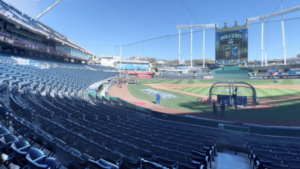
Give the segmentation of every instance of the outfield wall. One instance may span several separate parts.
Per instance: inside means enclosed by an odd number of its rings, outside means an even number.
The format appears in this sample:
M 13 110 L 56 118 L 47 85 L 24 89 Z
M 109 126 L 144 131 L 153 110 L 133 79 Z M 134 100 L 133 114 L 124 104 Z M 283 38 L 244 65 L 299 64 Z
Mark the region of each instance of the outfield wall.
M 275 76 L 277 80 L 278 79 L 300 79 L 300 75 L 277 75 L 255 76 L 247 76 L 249 77 L 233 75 L 219 76 L 215 76 L 208 74 L 209 75 L 204 75 L 184 76 L 174 75 L 170 76 L 166 75 L 162 75 L 158 76 L 156 75 L 152 78 L 161 79 L 176 79 L 180 80 L 191 79 L 200 79 L 198 80 L 205 79 L 203 80 L 212 79 L 218 80 L 231 79 L 248 80 L 259 80 L 274 79 Z
M 270 76 L 251 76 L 250 79 L 253 80 L 261 80 L 270 79 L 274 79 L 275 76 L 277 80 L 278 79 L 300 79 L 300 75 L 277 75 L 273 76 L 269 75 Z

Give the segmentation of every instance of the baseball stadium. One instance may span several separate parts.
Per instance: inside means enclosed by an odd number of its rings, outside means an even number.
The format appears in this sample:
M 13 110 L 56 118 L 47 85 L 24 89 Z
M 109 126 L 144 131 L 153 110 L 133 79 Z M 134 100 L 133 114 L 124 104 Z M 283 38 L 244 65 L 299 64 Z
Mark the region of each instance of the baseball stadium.
M 208 169 L 300 169 L 300 52 L 299 44 L 300 31 L 299 16 L 300 6 L 297 0 L 247 1 L 218 1 L 174 0 L 170 1 L 148 0 L 102 0 L 78 1 L 48 0 L 0 0 L 0 169 Z M 241 24 L 232 18 L 246 21 Z M 83 46 L 77 44 L 73 40 L 80 42 Z M 231 19 L 228 23 L 218 24 Z

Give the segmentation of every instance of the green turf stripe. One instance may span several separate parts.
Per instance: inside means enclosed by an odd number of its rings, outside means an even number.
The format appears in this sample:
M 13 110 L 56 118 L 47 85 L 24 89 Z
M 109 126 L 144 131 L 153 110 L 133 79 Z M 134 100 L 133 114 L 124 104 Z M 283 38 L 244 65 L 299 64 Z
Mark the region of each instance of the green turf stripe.
M 209 95 L 209 91 L 210 87 L 201 87 L 199 91 L 197 93 L 201 94 L 199 95 L 204 95 L 208 96 Z
M 245 89 L 243 94 L 242 92 L 241 95 L 248 96 L 252 96 L 253 94 L 253 93 L 252 89 Z
M 296 96 L 300 94 L 300 90 L 292 89 L 281 89 L 279 94 L 281 95 Z
M 198 88 L 196 91 L 195 89 L 195 93 L 196 93 L 200 95 L 204 95 L 208 96 L 209 95 L 209 91 L 208 87 L 202 87 Z
M 177 80 L 172 83 L 173 84 L 178 84 L 183 80 Z
M 180 80 L 182 81 L 177 84 L 188 84 L 188 80 Z
M 174 89 L 179 91 L 188 92 L 188 90 L 193 90 L 191 88 L 187 88 L 183 87 L 185 88 L 174 88 Z
M 197 91 L 200 90 L 200 87 L 191 87 L 189 91 L 187 92 L 191 93 L 198 94 Z
M 153 81 L 153 83 L 161 83 L 167 80 L 164 79 L 162 80 Z M 150 84 L 152 83 L 148 83 L 146 84 Z
M 193 84 L 196 83 L 192 80 L 188 80 L 188 84 Z
M 267 93 L 266 89 L 258 88 L 256 89 L 257 93 L 257 96 L 260 97 L 266 97 L 268 95 L 268 91 Z
M 292 79 L 292 83 L 295 85 L 299 85 L 300 84 L 300 80 L 298 79 Z
M 186 92 L 193 93 L 195 89 L 194 87 L 191 87 L 187 88 L 188 89 L 184 91 Z
M 193 81 L 197 84 L 203 84 L 203 80 L 195 80 Z

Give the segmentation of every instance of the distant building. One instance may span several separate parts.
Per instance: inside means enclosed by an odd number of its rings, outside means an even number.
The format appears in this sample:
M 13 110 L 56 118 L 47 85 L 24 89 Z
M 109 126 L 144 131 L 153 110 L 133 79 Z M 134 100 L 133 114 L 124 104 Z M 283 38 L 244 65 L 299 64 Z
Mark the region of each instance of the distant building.
M 141 56 L 139 55 L 135 56 L 125 59 L 127 60 L 141 61 L 139 60 L 141 60 Z
M 121 56 L 113 56 L 113 59 L 118 61 L 121 60 Z
M 101 56 L 99 57 L 101 61 L 101 65 L 104 66 L 115 67 L 116 63 L 117 62 L 121 60 L 121 57 L 119 56 Z
M 156 61 L 156 63 L 160 65 L 164 65 L 166 63 L 163 61 Z
M 141 59 L 141 57 L 142 56 L 138 55 L 134 57 L 136 58 L 133 60 L 140 61 Z

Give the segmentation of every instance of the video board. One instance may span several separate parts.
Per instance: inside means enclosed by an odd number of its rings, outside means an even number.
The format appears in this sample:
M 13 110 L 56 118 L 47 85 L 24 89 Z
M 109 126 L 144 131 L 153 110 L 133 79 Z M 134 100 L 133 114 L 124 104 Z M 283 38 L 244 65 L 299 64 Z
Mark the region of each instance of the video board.
M 216 57 L 215 59 L 217 64 L 224 65 L 233 65 L 244 64 L 248 62 L 248 29 L 244 29 L 236 30 L 231 31 L 220 32 L 216 32 L 216 47 L 215 51 Z

